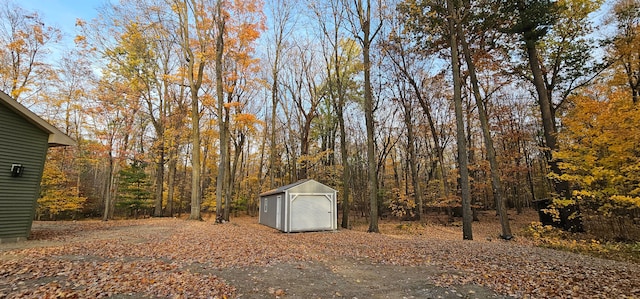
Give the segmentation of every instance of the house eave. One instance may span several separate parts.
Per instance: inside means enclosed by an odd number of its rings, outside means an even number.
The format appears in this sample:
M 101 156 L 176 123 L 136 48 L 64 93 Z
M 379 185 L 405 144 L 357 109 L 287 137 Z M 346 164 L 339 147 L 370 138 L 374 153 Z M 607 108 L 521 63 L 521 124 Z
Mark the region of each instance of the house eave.
M 50 133 L 48 140 L 49 147 L 50 147 L 73 146 L 78 144 L 76 142 L 65 134 L 59 135 L 61 134 L 54 134 Z
M 21 104 L 4 92 L 0 91 L 0 101 L 6 104 L 11 110 L 25 118 L 25 119 L 45 132 L 49 134 L 48 143 L 49 147 L 72 146 L 78 144 L 73 139 L 34 113 Z

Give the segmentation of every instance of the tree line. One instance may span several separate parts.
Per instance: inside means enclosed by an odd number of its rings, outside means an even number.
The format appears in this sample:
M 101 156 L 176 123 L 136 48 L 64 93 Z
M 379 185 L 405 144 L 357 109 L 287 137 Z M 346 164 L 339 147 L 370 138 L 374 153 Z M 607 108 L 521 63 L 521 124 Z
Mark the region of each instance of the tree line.
M 312 178 L 338 189 L 342 228 L 349 228 L 354 219 L 367 217 L 370 232 L 378 232 L 378 219 L 386 216 L 422 221 L 433 210 L 462 218 L 464 239 L 473 239 L 471 224 L 476 210 L 495 209 L 501 221 L 501 238 L 512 239 L 507 210 L 540 209 L 542 222 L 574 231 L 588 230 L 608 238 L 637 239 L 640 214 L 640 122 L 637 103 L 640 86 L 640 2 L 636 0 L 595 1 L 583 0 L 487 0 L 470 2 L 455 0 L 333 0 L 316 1 L 144 0 L 104 2 L 94 20 L 76 20 L 76 32 L 65 32 L 46 24 L 46 15 L 22 8 L 17 2 L 3 0 L 0 15 L 0 88 L 78 141 L 78 147 L 49 150 L 36 217 L 43 219 L 86 217 L 124 217 L 189 215 L 189 219 L 202 219 L 202 212 L 215 212 L 217 221 L 228 221 L 232 213 L 258 214 L 258 194 L 301 179 Z

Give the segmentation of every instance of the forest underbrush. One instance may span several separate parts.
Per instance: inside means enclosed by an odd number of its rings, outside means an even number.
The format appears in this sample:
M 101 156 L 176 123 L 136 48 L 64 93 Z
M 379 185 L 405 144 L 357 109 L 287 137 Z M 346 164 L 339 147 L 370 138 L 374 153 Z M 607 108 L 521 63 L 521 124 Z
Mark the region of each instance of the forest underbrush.
M 532 209 L 526 209 L 519 215 L 513 210 L 509 211 L 510 225 L 515 236 L 514 242 L 532 245 L 540 247 L 588 255 L 596 257 L 626 262 L 640 263 L 640 242 L 629 240 L 617 240 L 612 237 L 602 237 L 604 229 L 604 223 L 593 221 L 587 222 L 587 232 L 571 233 L 549 225 L 542 225 L 539 221 L 537 212 Z M 431 237 L 440 239 L 457 240 L 462 239 L 461 226 L 461 219 L 457 218 L 450 219 L 446 213 L 430 213 L 425 215 L 421 221 L 405 221 L 394 219 L 386 219 L 380 222 L 380 229 L 382 233 L 393 235 L 423 235 L 427 234 Z M 476 211 L 477 220 L 472 223 L 475 241 L 494 241 L 500 238 L 500 225 L 498 217 L 495 211 Z M 353 218 L 352 229 L 365 232 L 368 228 L 368 220 L 364 217 Z M 589 233 L 588 229 L 597 230 L 597 234 Z

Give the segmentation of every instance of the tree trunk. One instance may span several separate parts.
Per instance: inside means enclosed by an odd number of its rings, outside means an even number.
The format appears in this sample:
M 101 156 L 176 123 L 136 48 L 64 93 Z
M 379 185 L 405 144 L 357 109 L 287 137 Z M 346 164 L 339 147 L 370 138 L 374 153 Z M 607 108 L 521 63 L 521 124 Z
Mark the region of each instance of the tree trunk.
M 461 26 L 458 26 L 457 31 L 459 40 L 461 41 L 465 59 L 467 64 L 470 77 L 472 83 L 473 93 L 475 98 L 487 153 L 487 158 L 490 164 L 492 187 L 496 203 L 496 207 L 500 220 L 502 231 L 501 238 L 508 240 L 513 238 L 510 228 L 504 194 L 500 178 L 499 168 L 496 157 L 495 150 L 489 127 L 488 118 L 480 92 L 477 79 L 475 65 L 472 58 L 471 51 L 467 42 Z
M 262 139 L 260 147 L 260 159 L 258 165 L 258 171 L 257 175 L 258 185 L 258 194 L 262 192 L 266 177 L 263 177 L 263 166 L 265 162 L 265 158 L 266 146 L 268 134 L 268 130 L 266 127 L 262 135 Z M 251 203 L 251 208 L 248 208 L 249 211 L 254 211 L 254 205 L 252 200 Z M 255 212 L 259 212 L 259 207 L 255 206 Z M 249 216 L 254 216 L 256 215 L 250 212 Z M 265 115 L 266 113 L 266 106 L 265 108 Z M 267 172 L 271 172 L 268 169 Z
M 109 155 L 109 167 L 107 177 L 107 182 L 105 190 L 104 207 L 103 215 L 102 220 L 107 222 L 111 217 L 112 212 L 111 208 L 113 200 L 113 194 L 112 190 L 114 174 L 114 161 L 113 155 L 110 150 Z
M 342 200 L 343 204 L 342 209 L 342 213 L 341 228 L 349 228 L 349 217 L 351 206 L 349 198 L 350 190 L 351 178 L 347 147 L 345 123 L 343 109 L 341 106 L 338 112 L 339 127 L 340 131 L 340 145 L 341 159 L 343 167 L 342 182 L 343 189 L 342 196 Z M 343 103 L 343 99 L 339 102 Z
M 170 149 L 168 171 L 169 171 L 167 181 L 167 186 L 168 190 L 167 197 L 167 204 L 165 210 L 165 216 L 169 217 L 173 217 L 173 203 L 175 195 L 175 180 L 177 164 L 177 158 L 172 149 L 171 151 Z
M 454 91 L 454 99 L 456 122 L 457 148 L 460 179 L 460 185 L 462 201 L 463 225 L 463 240 L 472 240 L 472 214 L 470 200 L 470 192 L 468 162 L 467 149 L 465 134 L 464 118 L 462 108 L 461 82 L 460 67 L 458 49 L 458 42 L 456 34 L 457 20 L 457 7 L 454 6 L 454 0 L 447 0 L 446 2 L 449 14 L 449 26 L 452 68 Z
M 224 206 L 222 216 L 222 220 L 229 222 L 231 203 L 231 199 L 232 195 L 231 186 L 233 185 L 233 181 L 231 169 L 230 148 L 230 144 L 227 144 L 227 151 L 226 168 L 224 180 L 225 184 L 224 189 L 225 190 L 224 195 Z
M 370 224 L 367 232 L 379 232 L 378 223 L 378 205 L 377 166 L 375 152 L 374 120 L 372 90 L 370 75 L 371 62 L 370 61 L 370 43 L 369 36 L 370 32 L 369 23 L 367 20 L 366 26 L 363 26 L 364 39 L 363 54 L 364 78 L 364 106 L 366 126 L 367 142 L 368 181 L 368 186 L 370 206 Z
M 362 48 L 363 65 L 364 87 L 364 101 L 363 105 L 364 109 L 366 127 L 367 143 L 367 177 L 368 175 L 367 185 L 370 213 L 370 220 L 368 232 L 379 232 L 378 221 L 378 193 L 377 164 L 375 152 L 375 124 L 373 106 L 373 102 L 371 78 L 371 70 L 370 53 L 372 40 L 378 32 L 379 28 L 372 34 L 371 29 L 371 5 L 370 0 L 354 0 L 355 15 L 358 23 L 352 25 L 359 26 L 358 30 L 362 35 L 361 37 L 358 33 L 354 33 L 354 37 L 360 41 Z
M 200 208 L 201 202 L 201 179 L 200 166 L 201 168 L 200 157 L 201 152 L 200 145 L 199 111 L 198 103 L 197 89 L 191 88 L 191 98 L 192 102 L 191 109 L 192 118 L 191 116 L 192 134 L 191 138 L 192 152 L 192 157 L 191 161 L 192 167 L 191 201 L 191 210 L 189 218 L 191 220 L 201 220 Z
M 341 161 L 343 169 L 342 174 L 342 191 L 340 195 L 342 199 L 342 212 L 341 227 L 349 229 L 349 219 L 350 211 L 352 205 L 349 198 L 351 191 L 351 170 L 349 164 L 345 123 L 344 114 L 344 108 L 347 102 L 345 92 L 345 87 L 343 81 L 343 77 L 346 72 L 346 64 L 351 63 L 350 60 L 343 65 L 343 55 L 341 57 L 339 24 L 343 21 L 341 14 L 342 10 L 339 6 L 337 1 L 331 1 L 329 4 L 331 11 L 329 15 L 333 18 L 333 22 L 326 22 L 320 17 L 326 14 L 319 11 L 316 12 L 319 18 L 321 28 L 332 46 L 331 58 L 327 59 L 327 74 L 331 76 L 333 66 L 333 75 L 335 79 L 335 84 L 328 85 L 331 102 L 336 114 L 338 128 L 340 135 L 340 149 Z M 327 137 L 330 144 L 329 149 L 335 149 L 335 137 L 336 131 L 334 123 L 333 134 Z M 334 165 L 334 154 L 332 150 L 329 159 L 331 165 Z M 329 23 L 336 25 L 332 30 L 327 27 Z M 330 76 L 328 82 L 333 82 Z M 346 59 L 350 59 L 348 55 Z
M 538 97 L 538 102 L 541 113 L 544 132 L 545 147 L 545 153 L 550 170 L 557 178 L 551 178 L 556 197 L 563 198 L 570 198 L 571 194 L 568 181 L 558 179 L 563 173 L 559 166 L 560 160 L 553 158 L 553 152 L 558 150 L 557 141 L 557 130 L 555 118 L 555 113 L 550 96 L 550 92 L 546 87 L 538 58 L 538 54 L 536 44 L 537 40 L 533 38 L 527 38 L 525 33 L 525 42 L 529 64 L 533 75 L 533 82 L 535 86 Z M 582 222 L 579 216 L 575 217 L 574 213 L 579 215 L 579 210 L 576 204 L 569 207 L 563 208 L 560 212 L 560 221 L 559 226 L 566 230 L 573 231 L 583 231 Z M 558 225 L 558 223 L 549 223 L 547 221 L 543 224 Z M 540 220 L 547 219 L 549 218 L 545 217 Z
M 439 135 L 434 123 L 433 117 L 431 113 L 431 108 L 428 102 L 422 96 L 420 88 L 415 80 L 409 76 L 409 74 L 405 72 L 405 75 L 409 81 L 415 92 L 419 102 L 427 118 L 428 123 L 431 134 L 437 154 L 437 159 L 441 181 L 442 182 L 441 187 L 443 193 L 442 194 L 446 199 L 449 195 L 449 187 L 447 179 L 447 174 L 446 169 L 444 165 L 444 160 L 443 149 L 440 144 Z
M 205 62 L 202 57 L 197 57 L 191 48 L 191 37 L 189 33 L 190 26 L 189 21 L 189 5 L 188 0 L 184 0 L 179 9 L 180 27 L 181 45 L 187 65 L 188 77 L 191 101 L 191 134 L 192 156 L 191 160 L 192 164 L 191 201 L 191 212 L 189 218 L 191 220 L 201 220 L 200 205 L 201 207 L 201 161 L 200 134 L 199 121 L 200 117 L 199 113 L 199 92 L 203 79 Z M 191 3 L 194 10 L 196 6 L 195 3 Z M 196 59 L 199 62 L 196 71 Z M 201 48 L 207 45 L 201 44 Z
M 309 136 L 311 129 L 311 123 L 314 117 L 315 113 L 312 109 L 316 109 L 316 105 L 312 104 L 312 105 L 307 115 L 303 113 L 305 111 L 301 111 L 304 115 L 305 121 L 302 129 L 300 141 L 300 156 L 303 160 L 298 169 L 298 173 L 297 178 L 299 180 L 308 178 L 308 172 L 309 164 L 308 160 L 309 150 Z
M 228 167 L 229 171 L 227 171 L 228 175 L 227 183 L 228 183 L 227 189 L 228 191 L 225 197 L 224 220 L 226 221 L 230 221 L 230 217 L 231 201 L 233 196 L 233 192 L 235 184 L 235 178 L 238 171 L 238 165 L 241 164 L 242 154 L 243 148 L 245 141 L 246 136 L 240 132 L 239 140 L 236 142 L 234 142 L 234 151 L 233 160 L 232 164 L 229 158 Z
M 224 94 L 222 62 L 224 46 L 224 33 L 226 20 L 222 13 L 222 4 L 219 0 L 216 7 L 216 11 L 217 18 L 216 23 L 217 27 L 216 44 L 215 69 L 216 90 L 217 102 L 218 125 L 220 140 L 219 150 L 220 152 L 216 185 L 216 222 L 220 222 L 225 219 L 226 212 L 223 213 L 222 204 L 223 198 L 226 202 L 227 198 L 225 195 L 230 190 L 226 190 L 227 166 L 229 161 L 228 152 L 228 130 L 225 118 L 227 111 L 224 107 Z
M 411 112 L 413 107 L 409 101 L 405 101 L 404 106 L 404 110 L 405 124 L 407 128 L 407 136 L 409 160 L 409 165 L 415 200 L 417 204 L 418 210 L 416 219 L 421 220 L 424 211 L 423 204 L 422 192 L 421 190 L 417 167 L 417 160 L 414 139 L 413 129 L 412 116 Z
M 278 47 L 276 50 L 274 65 L 272 70 L 273 82 L 271 89 L 271 108 L 270 137 L 269 166 L 268 170 L 269 176 L 269 189 L 275 188 L 275 177 L 276 153 L 277 149 L 276 142 L 276 128 L 278 97 L 278 91 L 279 93 L 278 84 L 278 78 L 279 76 L 278 67 L 280 52 L 280 44 L 278 39 Z
M 525 41 L 528 59 L 533 77 L 533 81 L 538 97 L 538 102 L 541 114 L 544 133 L 544 138 L 546 147 L 545 152 L 547 160 L 552 172 L 560 176 L 562 173 L 557 163 L 552 156 L 552 152 L 557 149 L 557 131 L 552 103 L 545 85 L 543 75 L 540 67 L 536 45 L 536 40 L 526 39 Z M 553 179 L 554 189 L 559 198 L 568 196 L 569 187 L 567 182 Z
M 164 172 L 165 162 L 164 164 L 165 156 L 164 145 L 162 144 L 159 147 L 159 151 L 158 156 L 156 162 L 156 187 L 154 217 L 160 217 L 163 215 L 162 210 L 163 195 L 164 185 Z M 161 141 L 159 142 L 164 143 L 163 137 L 162 135 L 157 138 Z

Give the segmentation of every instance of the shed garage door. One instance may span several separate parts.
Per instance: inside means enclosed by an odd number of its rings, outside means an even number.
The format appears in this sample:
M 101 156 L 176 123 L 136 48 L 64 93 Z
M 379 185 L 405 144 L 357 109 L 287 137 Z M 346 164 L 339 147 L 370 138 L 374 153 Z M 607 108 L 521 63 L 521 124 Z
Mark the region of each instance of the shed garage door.
M 291 231 L 325 230 L 328 230 L 332 229 L 332 199 L 327 195 L 302 195 L 294 196 L 291 203 L 290 218 Z

